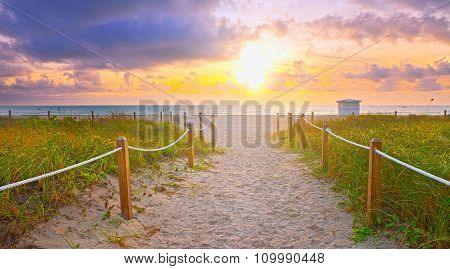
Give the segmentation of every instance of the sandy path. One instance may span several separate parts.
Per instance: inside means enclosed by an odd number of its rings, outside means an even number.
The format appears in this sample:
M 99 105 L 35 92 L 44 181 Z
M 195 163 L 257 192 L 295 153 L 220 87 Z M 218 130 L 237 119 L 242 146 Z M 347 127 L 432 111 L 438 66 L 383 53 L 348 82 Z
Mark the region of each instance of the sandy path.
M 80 205 L 61 208 L 59 215 L 48 222 L 39 225 L 17 246 L 22 247 L 63 248 L 71 247 L 96 248 L 130 247 L 137 248 L 318 248 L 393 247 L 387 240 L 376 241 L 372 240 L 356 246 L 351 239 L 353 216 L 338 206 L 340 200 L 330 189 L 332 185 L 312 177 L 307 167 L 298 160 L 298 155 L 284 152 L 263 142 L 267 130 L 258 130 L 259 126 L 273 126 L 255 121 L 244 124 L 240 118 L 217 119 L 219 131 L 219 144 L 228 147 L 225 154 L 213 156 L 208 162 L 214 166 L 206 171 L 190 171 L 185 168 L 184 160 L 175 161 L 160 173 L 145 170 L 134 176 L 133 189 L 136 208 L 134 220 L 124 221 L 120 218 L 118 209 L 117 178 L 110 177 L 91 192 L 80 197 Z M 156 185 L 165 187 L 165 192 L 156 192 L 152 189 Z M 242 128 L 250 131 L 245 136 L 248 143 L 242 141 Z M 106 208 L 111 208 L 108 216 Z

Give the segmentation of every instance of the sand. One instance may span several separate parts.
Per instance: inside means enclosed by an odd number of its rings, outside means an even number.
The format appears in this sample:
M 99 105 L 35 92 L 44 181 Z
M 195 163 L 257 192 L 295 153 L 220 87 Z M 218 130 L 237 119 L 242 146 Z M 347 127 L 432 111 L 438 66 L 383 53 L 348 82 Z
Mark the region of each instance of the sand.
M 117 176 L 111 175 L 93 189 L 80 196 L 78 205 L 62 207 L 58 215 L 49 221 L 39 225 L 21 240 L 17 247 L 56 248 L 78 247 L 83 248 L 391 248 L 396 246 L 386 238 L 376 239 L 372 238 L 356 245 L 352 240 L 353 215 L 338 204 L 344 200 L 331 190 L 332 183 L 313 177 L 307 166 L 299 160 L 298 154 L 288 153 L 269 143 L 266 135 L 274 130 L 274 123 L 253 118 L 244 123 L 241 117 L 219 117 L 217 121 L 218 135 L 218 145 L 227 149 L 224 154 L 213 155 L 202 162 L 205 169 L 192 171 L 186 168 L 186 159 L 167 161 L 161 172 L 156 172 L 146 169 L 134 173 L 132 186 L 133 194 L 134 216 L 132 220 L 126 221 L 120 217 Z M 207 141 L 210 135 L 206 132 Z

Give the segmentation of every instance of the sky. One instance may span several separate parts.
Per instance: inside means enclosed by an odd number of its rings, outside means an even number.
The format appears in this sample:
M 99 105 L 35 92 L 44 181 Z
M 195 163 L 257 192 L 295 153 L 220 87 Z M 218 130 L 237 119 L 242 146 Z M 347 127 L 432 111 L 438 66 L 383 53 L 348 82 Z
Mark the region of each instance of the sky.
M 450 105 L 450 3 L 426 16 L 422 16 L 444 4 L 447 0 L 314 0 L 309 1 L 287 0 L 279 1 L 264 0 L 155 0 L 151 1 L 135 0 L 80 0 L 76 1 L 64 0 L 0 0 L 0 105 L 132 105 L 144 100 L 173 103 L 179 100 L 189 100 L 194 103 L 210 100 L 217 102 L 225 100 L 255 100 L 263 103 L 273 99 L 286 103 L 307 101 L 316 105 L 335 104 L 336 100 L 350 98 L 362 100 L 364 105 L 427 105 L 432 98 L 434 105 Z

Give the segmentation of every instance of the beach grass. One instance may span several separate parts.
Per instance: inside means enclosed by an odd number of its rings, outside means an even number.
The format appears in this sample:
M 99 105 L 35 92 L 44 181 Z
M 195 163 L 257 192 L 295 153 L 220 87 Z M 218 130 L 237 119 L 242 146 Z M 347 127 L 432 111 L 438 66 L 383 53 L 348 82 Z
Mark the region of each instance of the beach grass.
M 448 187 L 390 161 L 382 158 L 382 208 L 378 220 L 378 232 L 386 232 L 401 245 L 417 248 L 446 248 L 450 247 L 449 234 L 449 219 L 450 191 Z M 366 115 L 346 117 L 316 119 L 315 124 L 321 127 L 326 122 L 334 133 L 355 142 L 368 146 L 371 139 L 380 138 L 383 144 L 383 152 L 446 180 L 450 180 L 450 122 L 448 118 L 433 116 L 401 116 Z M 285 148 L 301 153 L 302 159 L 308 161 L 317 176 L 334 179 L 334 189 L 346 197 L 345 208 L 355 213 L 355 222 L 356 230 L 364 229 L 364 217 L 367 195 L 368 161 L 368 151 L 343 142 L 329 135 L 330 150 L 329 167 L 325 170 L 321 168 L 320 163 L 322 132 L 306 124 L 305 130 L 309 147 L 301 149 L 297 131 L 294 143 L 288 143 L 285 130 L 277 135 Z
M 43 174 L 75 164 L 112 150 L 116 147 L 115 140 L 120 136 L 126 137 L 130 145 L 145 148 L 155 148 L 168 144 L 184 132 L 177 126 L 167 123 L 157 123 L 149 121 L 136 121 L 115 115 L 109 118 L 101 118 L 93 122 L 89 120 L 75 120 L 71 118 L 59 119 L 25 118 L 9 119 L 0 117 L 0 186 Z M 0 247 L 12 246 L 21 235 L 37 224 L 48 219 L 56 213 L 58 207 L 76 202 L 77 194 L 103 180 L 107 174 L 113 174 L 117 172 L 117 163 L 115 154 L 73 170 L 26 185 L 5 191 L 0 193 Z M 161 163 L 168 158 L 187 158 L 187 136 L 175 146 L 160 152 L 144 153 L 130 150 L 130 162 L 132 170 L 145 166 L 160 170 Z M 197 136 L 195 142 L 195 149 L 196 157 L 212 153 L 212 149 L 206 144 L 199 141 Z

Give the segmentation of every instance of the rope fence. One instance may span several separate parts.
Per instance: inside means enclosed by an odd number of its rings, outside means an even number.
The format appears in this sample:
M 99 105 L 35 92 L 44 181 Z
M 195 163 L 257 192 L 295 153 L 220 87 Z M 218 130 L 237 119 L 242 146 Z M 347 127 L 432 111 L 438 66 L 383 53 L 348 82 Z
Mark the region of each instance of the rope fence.
M 305 119 L 304 120 L 305 122 L 314 128 L 319 129 L 317 130 L 323 131 L 323 129 L 317 126 Z
M 352 141 L 346 139 L 333 133 L 330 128 L 326 128 L 328 129 L 325 129 L 325 133 L 326 132 L 331 135 L 345 142 L 358 147 L 368 150 L 371 149 L 367 146 L 365 146 Z
M 156 152 L 164 150 L 169 148 L 173 146 L 183 139 L 187 134 L 188 134 L 189 130 L 188 128 L 178 139 L 171 143 L 163 147 L 152 149 L 137 148 L 137 147 L 128 146 L 129 149 L 135 150 L 143 152 Z
M 132 210 L 131 187 L 131 174 L 129 158 L 129 149 L 144 152 L 156 152 L 165 150 L 174 146 L 182 140 L 186 136 L 188 136 L 188 159 L 187 164 L 189 168 L 194 168 L 194 129 L 192 123 L 185 123 L 186 130 L 176 140 L 165 146 L 159 148 L 147 149 L 129 146 L 128 141 L 125 137 L 121 137 L 117 138 L 116 143 L 117 147 L 110 151 L 92 158 L 70 166 L 45 174 L 5 185 L 0 187 L 0 192 L 1 192 L 40 180 L 57 175 L 93 162 L 101 159 L 116 153 L 117 154 L 119 181 L 120 204 L 121 208 L 121 215 L 126 219 L 131 219 L 133 215 Z M 204 130 L 208 127 L 211 127 L 211 146 L 215 151 L 215 126 L 214 115 L 213 115 L 209 124 L 203 128 L 197 129 L 200 132 Z M 171 123 L 173 121 L 171 115 Z
M 199 132 L 200 141 L 204 142 L 203 131 L 209 127 L 211 130 L 211 146 L 214 150 L 216 145 L 215 120 L 215 115 L 211 115 L 209 123 L 203 126 L 203 120 L 206 116 L 199 112 L 199 127 L 194 130 L 193 123 L 186 123 L 186 113 L 184 113 L 184 125 L 185 131 L 176 140 L 165 146 L 158 148 L 142 148 L 129 146 L 126 137 L 119 137 L 116 141 L 117 148 L 103 154 L 82 162 L 42 175 L 5 185 L 0 187 L 0 192 L 63 173 L 117 153 L 119 172 L 119 181 L 121 208 L 122 216 L 127 219 L 132 219 L 131 194 L 131 177 L 129 161 L 129 150 L 145 152 L 156 152 L 165 150 L 174 146 L 178 143 L 186 136 L 188 136 L 188 167 L 193 169 L 194 163 L 194 131 Z M 373 216 L 377 215 L 380 206 L 381 186 L 381 156 L 431 179 L 450 187 L 450 182 L 397 159 L 381 151 L 383 146 L 379 139 L 374 139 L 370 142 L 370 146 L 362 145 L 333 133 L 326 123 L 322 128 L 313 123 L 314 115 L 312 112 L 311 117 L 311 121 L 306 120 L 304 113 L 298 119 L 298 128 L 300 132 L 301 144 L 304 149 L 308 146 L 305 129 L 305 123 L 322 132 L 322 168 L 328 168 L 329 151 L 328 134 L 344 142 L 369 151 L 369 170 L 366 219 L 369 226 L 372 224 Z M 287 113 L 289 143 L 294 140 L 293 113 Z M 169 118 L 169 122 L 180 125 L 179 116 L 174 118 L 171 112 Z M 279 132 L 279 125 L 280 113 L 276 115 L 277 132 Z M 163 122 L 162 113 L 161 114 L 161 122 Z M 93 112 L 92 119 L 94 120 Z
M 429 173 L 423 170 L 406 163 L 395 158 L 382 151 L 382 144 L 381 140 L 375 138 L 370 141 L 370 146 L 366 146 L 347 139 L 336 134 L 331 131 L 327 124 L 324 124 L 322 128 L 307 120 L 303 113 L 299 119 L 299 127 L 301 143 L 303 148 L 306 148 L 306 134 L 304 130 L 304 125 L 305 123 L 318 130 L 322 131 L 322 158 L 321 162 L 324 169 L 328 167 L 329 150 L 328 135 L 330 135 L 344 142 L 369 151 L 369 168 L 367 201 L 366 222 L 368 226 L 372 225 L 379 211 L 381 204 L 381 187 L 382 183 L 381 172 L 381 156 L 402 166 L 433 180 L 450 187 L 450 182 L 442 178 Z M 292 125 L 292 113 L 288 113 L 288 117 L 287 121 L 288 125 L 288 131 L 289 141 L 292 142 L 294 129 Z M 279 132 L 279 115 L 277 115 L 277 132 Z M 312 112 L 311 119 L 313 122 L 314 116 Z
M 448 186 L 450 185 L 450 182 L 442 178 L 438 177 L 423 170 L 406 163 L 399 160 L 377 149 L 375 149 L 375 153 L 384 157 L 411 170 L 423 175 L 436 181 L 444 184 Z M 370 150 L 370 147 L 359 144 L 350 140 L 344 138 L 333 133 L 330 128 L 326 128 L 326 132 L 339 139 L 345 142 L 358 147 L 368 150 Z M 304 119 L 304 121 L 313 127 L 320 130 L 324 130 L 323 129 Z
M 201 132 L 199 131 L 203 131 L 206 130 L 209 126 L 210 128 L 210 126 L 213 121 L 213 116 L 211 116 L 211 119 L 210 119 L 208 124 L 207 124 L 203 127 L 196 128 L 195 130 Z M 204 118 L 206 117 L 202 114 L 200 114 L 201 116 L 201 121 L 200 119 L 201 124 L 199 125 L 203 125 L 203 118 Z
M 375 153 L 384 157 L 392 161 L 409 169 L 425 176 L 436 181 L 446 185 L 449 186 L 450 186 L 450 182 L 444 179 L 429 173 L 425 171 L 406 163 L 399 160 L 377 149 L 375 149 Z
M 6 185 L 0 187 L 0 192 L 23 185 L 31 183 L 46 178 L 57 175 L 82 166 L 98 160 L 104 158 L 121 150 L 123 149 L 121 148 L 120 147 L 103 154 L 82 162 L 63 168 L 52 172 L 31 178 Z

